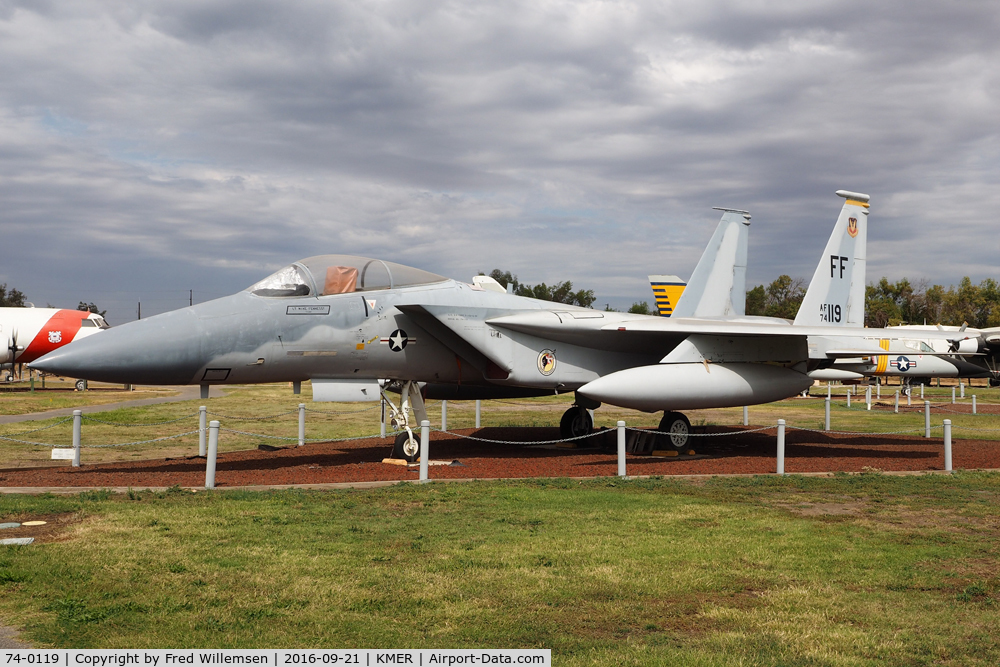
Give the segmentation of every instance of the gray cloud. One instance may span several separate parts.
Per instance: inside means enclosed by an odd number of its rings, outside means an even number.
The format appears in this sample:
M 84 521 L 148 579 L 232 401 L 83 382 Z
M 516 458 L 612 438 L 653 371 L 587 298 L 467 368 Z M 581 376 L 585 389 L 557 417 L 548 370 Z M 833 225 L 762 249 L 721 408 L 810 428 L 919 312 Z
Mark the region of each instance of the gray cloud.
M 460 278 L 501 266 L 532 282 L 566 279 L 604 294 L 648 298 L 647 272 L 690 273 L 717 220 L 711 205 L 745 207 L 753 212 L 750 281 L 766 282 L 780 273 L 810 276 L 840 204 L 833 191 L 844 187 L 872 194 L 869 276 L 925 278 L 946 284 L 996 275 L 999 244 L 991 213 L 999 196 L 997 10 L 984 3 L 927 4 L 838 2 L 570 3 L 455 4 L 311 2 L 0 2 L 0 224 L 5 239 L 0 278 L 38 302 L 71 305 L 81 298 L 111 305 L 113 322 L 131 318 L 137 300 L 145 300 L 152 312 L 182 305 L 190 288 L 203 299 L 240 289 L 281 264 L 323 251 L 381 256 Z

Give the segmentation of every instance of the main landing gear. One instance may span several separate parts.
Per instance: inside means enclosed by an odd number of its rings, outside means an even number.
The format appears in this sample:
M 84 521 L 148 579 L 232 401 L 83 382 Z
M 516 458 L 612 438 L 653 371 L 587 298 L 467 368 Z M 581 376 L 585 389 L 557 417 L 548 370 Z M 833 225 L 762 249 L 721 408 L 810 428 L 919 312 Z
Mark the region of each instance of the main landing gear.
M 412 431 L 423 420 L 428 419 L 419 386 L 416 382 L 406 381 L 401 386 L 399 409 L 386 394 L 385 389 L 381 389 L 381 396 L 390 409 L 390 423 L 394 430 L 404 430 L 396 436 L 391 457 L 397 459 L 403 459 L 411 463 L 418 460 L 420 452 L 420 436 Z M 411 421 L 409 415 L 412 409 L 416 424 Z
M 687 417 L 681 413 L 675 412 L 665 412 L 661 420 L 657 430 L 668 435 L 658 435 L 658 445 L 676 450 L 680 453 L 688 452 L 689 447 L 691 426 Z
M 691 444 L 691 425 L 687 417 L 683 413 L 667 411 L 663 416 L 656 430 L 663 435 L 644 437 L 637 445 L 636 453 L 650 453 L 657 450 L 675 450 L 679 453 L 689 453 Z M 565 439 L 577 438 L 594 433 L 593 421 L 589 410 L 579 405 L 573 405 L 563 415 L 560 422 L 560 436 Z
M 593 421 L 588 410 L 582 406 L 574 405 L 567 410 L 563 415 L 560 421 L 560 436 L 567 439 L 574 438 L 590 434 L 593 430 Z

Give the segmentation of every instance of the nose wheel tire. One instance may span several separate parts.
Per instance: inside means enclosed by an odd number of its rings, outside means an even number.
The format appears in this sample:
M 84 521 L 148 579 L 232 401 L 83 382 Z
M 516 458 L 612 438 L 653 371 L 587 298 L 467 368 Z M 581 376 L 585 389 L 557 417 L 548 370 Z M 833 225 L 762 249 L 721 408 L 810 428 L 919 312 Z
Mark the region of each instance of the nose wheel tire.
M 689 449 L 691 428 L 689 420 L 685 415 L 675 412 L 666 412 L 661 420 L 657 430 L 668 435 L 659 436 L 660 440 L 665 446 L 675 449 L 679 452 L 685 452 Z
M 586 409 L 574 406 L 567 410 L 562 417 L 560 423 L 560 435 L 564 438 L 575 438 L 581 436 L 590 434 L 593 430 L 593 422 L 588 411 Z
M 404 432 L 397 435 L 394 444 L 392 454 L 392 458 L 397 459 L 403 459 L 411 463 L 416 462 L 419 457 L 420 449 L 420 439 L 418 434 L 413 434 L 412 440 L 408 433 Z

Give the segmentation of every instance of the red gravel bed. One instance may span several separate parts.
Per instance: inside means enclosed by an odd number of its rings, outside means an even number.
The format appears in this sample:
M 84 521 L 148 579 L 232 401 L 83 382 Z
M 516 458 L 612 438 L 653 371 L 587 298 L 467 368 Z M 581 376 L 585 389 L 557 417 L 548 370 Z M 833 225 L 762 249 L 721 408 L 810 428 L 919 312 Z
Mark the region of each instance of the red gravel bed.
M 418 469 L 381 463 L 391 450 L 391 440 L 374 438 L 335 443 L 319 443 L 270 451 L 250 450 L 218 455 L 216 483 L 218 487 L 407 480 L 418 479 Z M 449 434 L 434 433 L 431 444 L 431 460 L 458 460 L 461 466 L 430 466 L 429 478 L 506 478 L 611 476 L 617 473 L 616 455 L 596 448 L 566 448 L 482 443 Z M 867 467 L 891 471 L 943 470 L 944 465 L 942 440 L 907 436 L 860 436 L 826 435 L 791 429 L 787 436 L 785 472 L 858 472 Z M 121 487 L 204 486 L 205 460 L 198 457 L 86 465 L 86 450 L 81 468 L 40 468 L 0 471 L 0 487 Z M 713 433 L 733 435 L 693 439 L 698 455 L 665 458 L 628 455 L 627 463 L 629 475 L 741 474 L 774 474 L 776 448 L 774 431 L 740 434 L 740 428 L 712 427 Z M 1000 468 L 1000 441 L 956 440 L 953 447 L 954 467 L 969 469 Z M 484 438 L 513 441 L 538 441 L 558 438 L 557 428 L 488 428 L 455 432 Z M 609 445 L 614 432 L 607 432 Z

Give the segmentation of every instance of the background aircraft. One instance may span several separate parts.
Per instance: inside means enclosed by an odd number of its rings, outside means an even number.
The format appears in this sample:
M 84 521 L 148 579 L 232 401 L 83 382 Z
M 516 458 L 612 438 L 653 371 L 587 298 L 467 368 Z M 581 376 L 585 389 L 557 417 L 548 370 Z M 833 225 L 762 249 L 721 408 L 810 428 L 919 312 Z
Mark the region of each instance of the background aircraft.
M 108 328 L 106 321 L 99 315 L 86 311 L 68 309 L 5 307 L 0 309 L 0 340 L 4 341 L 4 346 L 0 353 L 0 370 L 8 382 L 16 375 L 20 375 L 19 366 L 33 361 L 46 354 L 71 342 Z

